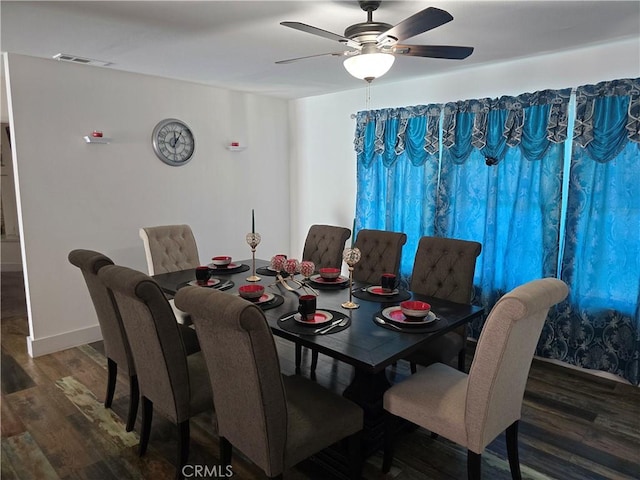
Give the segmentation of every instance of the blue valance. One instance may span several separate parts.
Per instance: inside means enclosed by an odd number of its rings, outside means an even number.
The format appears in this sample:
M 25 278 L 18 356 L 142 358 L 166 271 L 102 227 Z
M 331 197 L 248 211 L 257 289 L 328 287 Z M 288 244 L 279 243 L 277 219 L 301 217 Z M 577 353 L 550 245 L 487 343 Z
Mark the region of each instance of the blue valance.
M 447 150 L 449 158 L 455 163 L 460 164 L 466 161 L 474 148 L 480 150 L 486 158 L 491 158 L 494 164 L 503 160 L 509 147 L 520 147 L 527 158 L 533 160 L 542 158 L 550 143 L 561 143 L 566 140 L 568 127 L 568 108 L 571 92 L 571 88 L 561 90 L 546 90 L 538 92 L 522 94 L 516 97 L 508 96 L 493 99 L 489 98 L 477 99 L 446 103 L 444 107 L 443 130 L 443 148 Z
M 601 163 L 609 162 L 621 152 L 629 141 L 634 142 L 640 146 L 640 78 L 602 82 L 595 85 L 587 85 L 578 87 L 576 91 L 576 115 L 573 139 L 578 146 L 584 148 L 592 159 Z
M 562 89 L 520 94 L 516 97 L 507 96 L 450 102 L 444 105 L 435 104 L 357 112 L 354 145 L 359 164 L 368 169 L 377 156 L 387 168 L 393 165 L 399 156 L 406 152 L 413 166 L 420 166 L 438 154 L 440 146 L 439 131 L 442 127 L 442 146 L 455 163 L 464 163 L 474 149 L 479 149 L 485 157 L 489 157 L 498 162 L 504 158 L 509 147 L 519 147 L 524 150 L 525 156 L 531 160 L 542 158 L 550 143 L 563 143 L 568 137 L 568 106 L 572 89 Z
M 439 151 L 439 133 L 441 112 L 442 106 L 438 104 L 429 104 L 402 108 L 362 111 L 357 114 L 354 144 L 359 163 L 368 168 L 376 156 L 380 156 L 384 165 L 388 167 L 392 166 L 400 155 L 406 152 L 414 166 L 424 165 L 428 158 L 435 156 Z

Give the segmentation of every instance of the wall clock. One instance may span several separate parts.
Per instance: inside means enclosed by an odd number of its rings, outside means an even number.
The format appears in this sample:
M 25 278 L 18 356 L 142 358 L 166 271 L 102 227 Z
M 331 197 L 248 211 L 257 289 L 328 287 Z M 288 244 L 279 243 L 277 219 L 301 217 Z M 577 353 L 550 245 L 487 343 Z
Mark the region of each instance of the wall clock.
M 171 119 L 161 120 L 155 127 L 152 134 L 152 143 L 153 149 L 157 156 L 165 163 L 172 166 L 180 166 L 189 162 L 193 156 L 195 146 L 195 142 L 193 134 L 190 128 L 183 122 L 177 119 Z

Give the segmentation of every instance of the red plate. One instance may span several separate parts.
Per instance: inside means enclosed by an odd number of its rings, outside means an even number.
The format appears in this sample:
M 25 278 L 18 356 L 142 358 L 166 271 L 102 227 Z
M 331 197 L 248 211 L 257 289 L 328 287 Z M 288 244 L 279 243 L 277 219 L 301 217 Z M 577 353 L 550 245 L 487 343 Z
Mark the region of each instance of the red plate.
M 271 293 L 264 293 L 260 298 L 255 301 L 251 302 L 257 304 L 262 304 L 267 303 L 275 299 L 275 295 Z M 252 300 L 247 299 L 250 301 Z M 240 296 L 239 293 L 238 296 Z
M 384 292 L 381 286 L 371 286 L 366 288 L 366 292 L 376 295 L 387 296 L 391 296 L 395 295 L 399 293 L 399 289 L 394 289 L 393 291 L 389 292 Z
M 387 307 L 381 312 L 385 319 L 402 326 L 423 326 L 431 323 L 437 319 L 436 315 L 431 311 L 426 317 L 419 319 L 407 318 L 402 312 L 400 306 L 393 306 L 391 307 Z
M 229 273 L 233 273 L 242 268 L 244 264 L 240 264 L 230 263 L 228 266 L 224 267 L 218 267 L 216 266 L 212 263 L 206 265 L 211 269 L 216 272 L 215 274 L 217 275 Z
M 318 326 L 328 323 L 333 319 L 332 313 L 326 311 L 320 310 L 316 310 L 316 312 L 313 320 L 302 320 L 299 313 L 295 314 L 294 319 L 297 322 L 305 325 Z
M 219 284 L 221 280 L 214 278 L 210 278 L 206 283 L 204 282 L 201 283 L 196 280 L 191 280 L 193 281 L 188 282 L 188 285 L 197 286 L 209 287 L 213 287 Z
M 236 268 L 238 268 L 240 265 L 233 263 L 231 263 L 225 266 L 216 266 L 216 265 L 212 263 L 208 265 L 209 268 L 217 270 L 230 270 Z
M 349 281 L 348 277 L 342 276 L 340 276 L 335 279 L 331 280 L 327 280 L 323 278 L 318 274 L 310 276 L 310 280 L 313 282 L 324 285 L 335 285 L 342 284 Z

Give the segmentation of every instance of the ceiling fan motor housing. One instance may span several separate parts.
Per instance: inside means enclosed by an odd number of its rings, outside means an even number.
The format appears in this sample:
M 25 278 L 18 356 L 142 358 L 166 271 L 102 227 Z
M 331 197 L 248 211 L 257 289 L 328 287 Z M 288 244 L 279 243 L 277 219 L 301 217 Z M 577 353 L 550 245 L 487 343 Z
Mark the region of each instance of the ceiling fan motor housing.
M 373 41 L 374 43 L 378 35 L 392 28 L 392 25 L 386 23 L 376 22 L 365 22 L 352 25 L 346 28 L 344 34 L 345 37 L 364 43 Z

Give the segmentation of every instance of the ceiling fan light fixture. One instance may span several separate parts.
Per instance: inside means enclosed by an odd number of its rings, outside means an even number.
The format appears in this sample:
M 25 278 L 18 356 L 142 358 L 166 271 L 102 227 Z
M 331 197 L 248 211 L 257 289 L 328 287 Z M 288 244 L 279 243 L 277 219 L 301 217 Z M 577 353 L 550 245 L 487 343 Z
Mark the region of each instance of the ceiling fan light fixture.
M 365 80 L 369 82 L 376 78 L 380 77 L 389 71 L 395 60 L 394 55 L 386 53 L 364 53 L 346 58 L 343 63 L 345 68 L 350 74 L 356 78 Z

